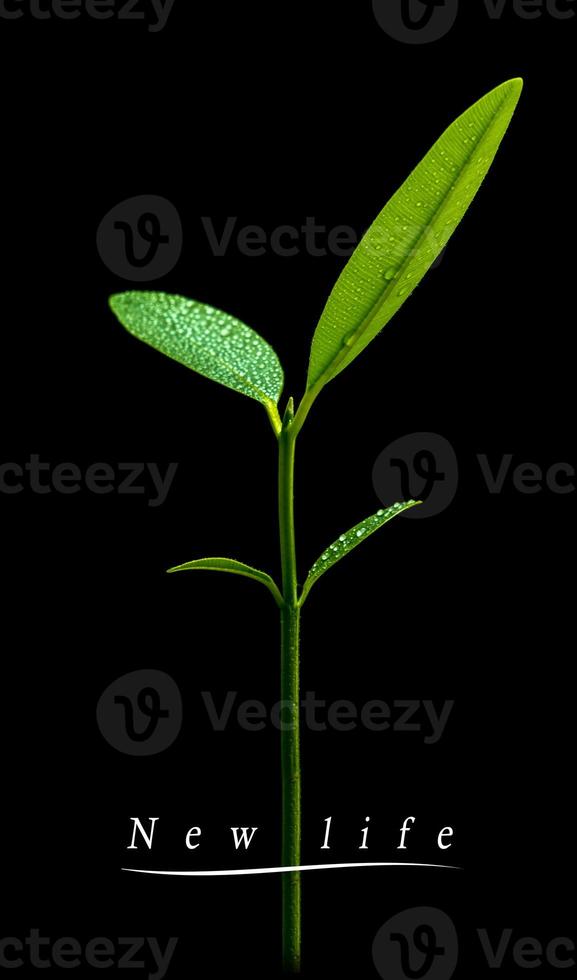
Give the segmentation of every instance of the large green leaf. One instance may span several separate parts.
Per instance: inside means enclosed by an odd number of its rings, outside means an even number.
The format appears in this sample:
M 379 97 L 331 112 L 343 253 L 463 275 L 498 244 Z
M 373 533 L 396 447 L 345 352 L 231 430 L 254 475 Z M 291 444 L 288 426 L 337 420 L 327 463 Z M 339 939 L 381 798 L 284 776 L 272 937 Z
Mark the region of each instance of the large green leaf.
M 493 160 L 511 119 L 522 89 L 522 80 L 517 78 L 506 82 L 482 98 L 451 125 L 388 203 L 364 236 L 333 288 L 314 334 L 311 351 L 307 383 L 307 401 L 357 357 L 400 308 L 441 252 L 475 196 Z
M 260 335 L 237 319 L 208 305 L 178 296 L 157 292 L 130 291 L 112 296 L 109 301 L 113 312 L 128 331 L 161 352 L 204 376 L 255 399 L 267 407 L 276 406 L 283 387 L 283 371 L 277 355 L 272 348 Z
M 214 557 L 199 559 L 168 569 L 169 573 L 184 571 L 195 570 L 221 571 L 244 576 L 262 583 L 270 590 L 278 605 L 282 606 L 283 601 L 279 589 L 271 576 L 260 570 L 233 559 Z
M 381 509 L 375 514 L 356 525 L 347 532 L 343 534 L 323 552 L 320 558 L 312 565 L 302 591 L 301 604 L 305 600 L 313 584 L 330 568 L 361 543 L 365 539 L 388 522 L 405 511 L 421 503 L 421 501 L 410 500 L 403 503 L 397 503 L 385 509 Z

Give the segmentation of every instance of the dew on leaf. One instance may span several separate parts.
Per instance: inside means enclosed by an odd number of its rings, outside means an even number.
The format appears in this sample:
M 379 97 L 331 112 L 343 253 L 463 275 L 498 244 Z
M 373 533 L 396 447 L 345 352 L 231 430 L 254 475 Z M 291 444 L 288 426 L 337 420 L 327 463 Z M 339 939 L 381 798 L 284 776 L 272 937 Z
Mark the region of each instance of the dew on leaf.
M 260 335 L 237 319 L 205 304 L 174 295 L 157 292 L 130 291 L 113 296 L 110 300 L 111 308 L 125 328 L 131 333 L 174 360 L 209 378 L 266 404 L 271 401 L 277 402 L 283 387 L 283 372 L 276 353 Z

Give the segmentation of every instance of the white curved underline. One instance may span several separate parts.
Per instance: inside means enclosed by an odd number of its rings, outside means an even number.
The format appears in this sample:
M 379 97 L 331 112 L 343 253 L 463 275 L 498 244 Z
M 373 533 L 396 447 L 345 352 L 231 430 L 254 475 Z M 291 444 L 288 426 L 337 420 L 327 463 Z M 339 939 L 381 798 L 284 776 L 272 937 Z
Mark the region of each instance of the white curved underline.
M 182 871 L 156 870 L 133 868 L 124 868 L 120 870 L 141 874 L 171 876 L 234 876 L 285 873 L 300 871 L 354 868 L 381 867 L 414 867 L 459 870 L 464 870 L 457 866 L 404 862 L 363 862 L 361 863 L 346 863 L 290 866 L 263 868 L 220 870 L 186 870 Z

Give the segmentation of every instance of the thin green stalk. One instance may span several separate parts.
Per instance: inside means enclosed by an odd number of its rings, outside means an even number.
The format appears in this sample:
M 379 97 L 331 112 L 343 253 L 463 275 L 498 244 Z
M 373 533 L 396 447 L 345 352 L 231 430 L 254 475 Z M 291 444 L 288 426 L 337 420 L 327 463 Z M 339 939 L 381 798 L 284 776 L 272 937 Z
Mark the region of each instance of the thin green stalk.
M 301 823 L 301 798 L 299 693 L 299 637 L 300 609 L 297 596 L 297 576 L 294 519 L 294 465 L 296 433 L 291 430 L 293 418 L 292 398 L 288 405 L 279 439 L 279 479 L 278 484 L 280 541 L 282 572 L 283 604 L 281 611 L 281 699 L 285 708 L 281 730 L 282 803 L 282 838 L 281 865 L 293 867 L 300 865 Z M 282 873 L 282 954 L 284 971 L 297 974 L 300 970 L 301 924 L 301 889 L 300 872 Z
M 281 733 L 282 783 L 282 841 L 281 862 L 283 866 L 295 867 L 300 865 L 301 828 L 301 785 L 298 704 L 299 700 L 299 608 L 285 607 L 282 613 L 281 700 L 290 704 L 290 711 L 284 713 L 285 721 L 290 714 L 290 725 L 286 722 Z M 301 876 L 299 871 L 282 873 L 282 948 L 283 968 L 287 973 L 300 973 L 301 922 Z

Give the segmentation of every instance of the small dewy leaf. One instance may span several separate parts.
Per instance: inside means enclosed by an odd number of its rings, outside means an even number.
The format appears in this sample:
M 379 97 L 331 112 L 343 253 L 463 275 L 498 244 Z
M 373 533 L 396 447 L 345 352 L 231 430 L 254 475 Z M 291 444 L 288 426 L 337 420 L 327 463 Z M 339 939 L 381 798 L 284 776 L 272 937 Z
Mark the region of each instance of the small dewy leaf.
M 403 503 L 397 503 L 385 509 L 381 509 L 375 514 L 356 525 L 347 532 L 343 534 L 323 552 L 319 559 L 313 564 L 303 587 L 300 603 L 304 602 L 313 584 L 330 568 L 356 547 L 365 539 L 389 521 L 409 509 L 421 503 L 421 501 L 410 500 Z
M 234 559 L 211 557 L 196 560 L 168 569 L 168 573 L 193 570 L 202 570 L 228 572 L 234 574 L 242 575 L 262 583 L 270 590 L 278 605 L 283 606 L 283 599 L 276 584 L 270 575 Z
M 390 320 L 416 287 L 443 249 L 471 203 L 488 171 L 510 122 L 522 90 L 522 78 L 506 82 L 483 97 L 449 127 L 380 213 L 359 244 L 332 290 L 313 337 L 305 398 L 309 403 L 325 384 L 351 363 Z
M 166 355 L 204 376 L 257 400 L 267 407 L 276 406 L 283 387 L 283 372 L 279 359 L 272 348 L 260 335 L 237 319 L 208 305 L 178 296 L 159 292 L 130 291 L 114 295 L 109 300 L 111 308 L 123 326 L 132 334 Z

